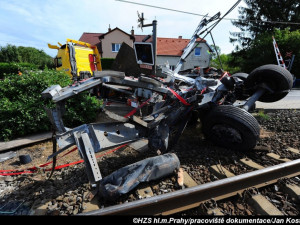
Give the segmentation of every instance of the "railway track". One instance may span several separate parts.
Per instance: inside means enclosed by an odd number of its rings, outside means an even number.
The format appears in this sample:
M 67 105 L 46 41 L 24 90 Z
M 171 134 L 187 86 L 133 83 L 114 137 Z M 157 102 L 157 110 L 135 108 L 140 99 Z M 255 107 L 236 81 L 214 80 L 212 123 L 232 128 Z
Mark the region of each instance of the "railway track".
M 274 185 L 280 186 L 283 195 L 287 195 L 297 203 L 300 199 L 300 187 L 296 177 L 300 175 L 300 159 L 290 160 L 286 158 L 282 159 L 277 155 L 269 154 L 270 158 L 273 158 L 279 161 L 285 161 L 273 166 L 264 167 L 249 159 L 244 158 L 240 160 L 245 165 L 254 169 L 253 171 L 238 175 L 234 175 L 221 165 L 211 165 L 211 170 L 219 179 L 215 181 L 202 184 L 168 193 L 118 205 L 108 207 L 98 210 L 84 213 L 81 215 L 169 215 L 181 212 L 202 206 L 201 209 L 203 215 L 224 215 L 224 210 L 218 208 L 218 202 L 237 196 L 243 198 L 248 205 L 253 209 L 255 214 L 262 215 L 287 215 L 258 190 L 264 190 L 264 188 Z M 237 203 L 237 207 L 247 209 L 241 203 Z M 187 173 L 184 179 L 192 179 Z M 296 152 L 298 151 L 292 148 L 292 151 Z M 193 183 L 189 180 L 189 184 Z
M 215 147 L 201 139 L 201 133 L 196 131 L 200 129 L 189 128 L 180 140 L 174 151 L 178 156 L 184 171 L 185 189 L 181 190 L 174 176 L 166 181 L 161 181 L 159 187 L 172 181 L 167 194 L 162 190 L 157 191 L 157 185 L 148 184 L 147 190 L 155 190 L 153 197 L 143 199 L 118 205 L 105 207 L 100 210 L 83 213 L 83 215 L 113 215 L 117 214 L 148 215 L 269 215 L 285 215 L 292 216 L 300 214 L 299 202 L 300 198 L 300 153 L 297 142 L 297 120 L 279 125 L 283 122 L 294 118 L 288 113 L 284 112 L 285 117 L 280 119 L 276 113 L 271 120 L 263 122 L 267 128 L 275 124 L 276 130 L 262 129 L 260 142 L 252 152 L 238 152 Z M 286 143 L 296 143 L 296 147 L 289 147 Z
M 104 204 L 100 201 L 96 202 L 102 209 L 90 211 L 84 210 L 79 215 L 198 215 L 299 215 L 300 209 L 299 205 L 300 197 L 300 158 L 299 160 L 300 153 L 298 149 L 288 147 L 286 150 L 290 152 L 289 158 L 275 154 L 269 147 L 263 146 L 258 146 L 251 152 L 244 153 L 234 152 L 227 152 L 223 149 L 210 146 L 208 143 L 200 143 L 193 139 L 189 132 L 184 135 L 190 136 L 190 141 L 195 141 L 190 146 L 192 150 L 195 144 L 198 148 L 197 151 L 186 151 L 180 144 L 174 149 L 181 161 L 183 183 L 182 187 L 178 184 L 177 177 L 175 173 L 163 179 L 139 185 L 137 190 L 133 190 L 127 195 L 121 197 L 119 202 L 115 202 Z M 103 161 L 110 161 L 110 157 L 114 158 L 115 156 L 107 156 Z M 143 152 L 140 154 L 143 159 Z M 191 133 L 195 133 L 192 128 Z M 196 138 L 199 134 L 194 134 Z M 184 141 L 187 137 L 182 137 Z
M 184 181 L 181 187 L 178 183 L 176 173 L 162 179 L 141 184 L 134 190 L 120 197 L 117 201 L 107 202 L 100 198 L 93 198 L 96 208 L 92 209 L 84 206 L 90 202 L 81 202 L 78 206 L 64 201 L 71 198 L 73 191 L 78 199 L 83 198 L 83 193 L 87 190 L 82 186 L 89 186 L 83 166 L 71 167 L 63 171 L 54 173 L 52 181 L 29 182 L 27 178 L 19 177 L 28 183 L 5 198 L 9 201 L 23 191 L 23 196 L 34 194 L 38 196 L 28 197 L 32 201 L 41 200 L 45 203 L 44 207 L 49 215 L 74 215 L 76 206 L 79 215 L 197 215 L 286 215 L 291 216 L 300 214 L 300 207 L 299 203 L 300 197 L 300 148 L 297 137 L 298 132 L 292 132 L 286 127 L 284 132 L 289 132 L 285 134 L 266 128 L 262 129 L 260 141 L 253 151 L 246 152 L 232 151 L 228 149 L 220 148 L 202 138 L 199 127 L 190 126 L 186 129 L 173 151 L 178 156 L 183 172 Z M 131 148 L 126 148 L 100 158 L 98 161 L 103 177 L 121 167 L 156 154 L 145 150 L 141 151 L 136 151 Z M 48 205 L 49 201 L 56 203 Z M 68 210 L 71 206 L 74 210 Z M 22 199 L 21 195 L 18 199 Z

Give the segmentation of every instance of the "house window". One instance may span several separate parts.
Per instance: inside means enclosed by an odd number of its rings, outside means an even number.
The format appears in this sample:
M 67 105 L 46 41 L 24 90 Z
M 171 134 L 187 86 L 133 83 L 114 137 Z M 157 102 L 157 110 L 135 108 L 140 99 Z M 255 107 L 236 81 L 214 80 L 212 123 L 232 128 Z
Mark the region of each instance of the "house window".
M 119 43 L 112 43 L 112 52 L 118 52 L 121 46 L 121 44 Z
M 196 49 L 195 47 L 195 56 L 200 56 L 201 54 L 201 48 L 197 47 Z

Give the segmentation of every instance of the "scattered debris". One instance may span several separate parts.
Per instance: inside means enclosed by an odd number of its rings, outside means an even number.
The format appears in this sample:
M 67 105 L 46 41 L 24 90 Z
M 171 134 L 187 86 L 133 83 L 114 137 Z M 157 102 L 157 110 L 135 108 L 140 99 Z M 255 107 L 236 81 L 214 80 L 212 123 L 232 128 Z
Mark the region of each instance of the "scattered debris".
M 177 177 L 177 182 L 179 186 L 183 187 L 184 183 L 183 169 L 181 168 L 179 168 L 177 175 L 178 179 Z
M 170 171 L 162 168 L 158 172 L 156 167 L 148 171 L 143 167 L 154 159 L 150 158 L 136 164 L 136 172 L 131 171 L 132 165 L 119 170 L 103 179 L 94 153 L 127 143 L 143 139 L 148 140 L 149 151 L 163 154 L 171 150 L 178 141 L 188 122 L 194 119 L 201 120 L 203 133 L 205 138 L 222 147 L 238 150 L 249 150 L 254 148 L 259 141 L 260 129 L 258 122 L 248 111 L 252 110 L 257 100 L 264 102 L 275 102 L 285 97 L 292 88 L 293 78 L 289 71 L 276 65 L 264 65 L 255 69 L 249 74 L 231 74 L 222 70 L 208 69 L 206 73 L 180 74 L 181 65 L 195 47 L 196 40 L 204 33 L 208 34 L 224 18 L 218 13 L 211 17 L 204 16 L 197 27 L 173 72 L 168 66 L 156 66 L 156 55 L 152 55 L 156 50 L 156 20 L 151 24 L 143 25 L 144 20 L 143 13 L 139 20 L 142 26 L 153 26 L 153 43 L 134 43 L 134 50 L 136 58 L 135 68 L 137 64 L 141 69 L 139 74 L 128 74 L 128 68 L 124 71 L 104 71 L 100 68 L 95 67 L 87 77 L 78 75 L 75 68 L 72 74 L 74 83 L 63 88 L 58 85 L 53 85 L 42 92 L 43 98 L 52 100 L 57 106 L 51 109 L 45 109 L 56 133 L 55 136 L 59 149 L 48 158 L 55 157 L 71 146 L 76 145 L 81 156 L 85 162 L 87 175 L 92 187 L 99 185 L 104 197 L 110 196 L 113 198 L 132 189 L 140 182 L 155 179 Z M 105 114 L 116 122 L 112 122 L 89 124 L 84 124 L 72 129 L 65 127 L 63 121 L 66 100 L 88 90 L 97 90 L 95 94 L 104 101 L 102 108 Z M 119 49 L 118 68 L 122 68 L 121 51 L 128 51 L 127 47 Z M 69 44 L 65 50 L 70 49 L 70 57 L 74 58 L 72 53 L 74 48 Z M 201 31 L 212 22 L 215 22 L 210 30 Z M 243 104 L 236 106 L 236 100 L 244 100 Z M 112 108 L 114 104 L 122 105 L 116 110 Z M 88 46 L 88 43 L 72 42 Z M 143 55 L 148 58 L 153 60 L 143 60 Z M 89 62 L 95 63 L 96 57 Z M 226 177 L 231 176 L 228 170 Z M 167 155 L 161 155 L 164 159 Z M 150 172 L 155 174 L 146 174 Z
M 30 156 L 31 155 L 25 154 L 27 155 L 20 155 L 19 158 L 21 164 L 27 164 L 31 162 L 32 160 Z
M 179 169 L 180 163 L 178 157 L 173 153 L 168 153 L 166 154 L 149 158 L 124 167 L 103 178 L 99 184 L 99 191 L 100 196 L 106 199 L 115 199 L 123 194 L 127 193 L 133 189 L 139 184 L 143 182 L 147 182 L 161 178 L 174 173 L 174 171 Z
M 23 204 L 25 201 L 23 200 L 21 201 L 19 201 L 7 202 L 2 205 L 0 205 L 0 215 L 14 215 L 17 211 Z
M 171 149 L 178 140 L 191 117 L 191 113 L 195 110 L 207 112 L 205 117 L 201 117 L 204 135 L 218 145 L 235 149 L 241 149 L 245 150 L 252 149 L 257 143 L 259 136 L 259 126 L 253 115 L 239 108 L 232 105 L 238 96 L 231 96 L 237 89 L 242 88 L 244 84 L 239 78 L 231 77 L 226 73 L 219 79 L 204 78 L 200 76 L 195 79 L 165 71 L 165 75 L 169 78 L 169 83 L 164 83 L 150 77 L 141 75 L 137 80 L 126 77 L 123 72 L 109 71 L 94 71 L 94 77 L 82 82 L 80 85 L 70 86 L 62 89 L 56 85 L 45 90 L 42 94 L 45 98 L 51 98 L 56 104 L 56 109 L 47 110 L 48 115 L 58 133 L 56 137 L 60 150 L 49 157 L 51 158 L 62 152 L 72 145 L 76 145 L 87 166 L 87 173 L 92 184 L 96 183 L 101 180 L 101 173 L 95 161 L 94 153 L 122 144 L 135 141 L 144 138 L 148 139 L 149 149 L 159 151 L 163 153 Z M 123 119 L 118 122 L 84 125 L 71 129 L 64 127 L 62 119 L 65 100 L 81 92 L 103 84 L 107 82 L 130 87 L 133 93 L 127 97 L 124 107 L 133 107 L 132 111 L 123 115 L 118 115 Z M 279 73 L 279 76 L 289 77 L 286 70 L 278 72 L 277 67 L 267 66 L 256 69 L 250 79 L 253 83 L 263 71 L 268 74 Z M 252 95 L 245 105 L 249 107 L 266 92 L 260 89 Z M 186 83 L 181 87 L 177 81 Z M 129 98 L 135 100 L 130 102 L 127 106 Z M 116 99 L 121 100 L 117 94 Z M 187 84 L 191 88 L 186 89 Z M 107 115 L 111 114 L 106 110 Z M 118 120 L 118 116 L 113 118 Z

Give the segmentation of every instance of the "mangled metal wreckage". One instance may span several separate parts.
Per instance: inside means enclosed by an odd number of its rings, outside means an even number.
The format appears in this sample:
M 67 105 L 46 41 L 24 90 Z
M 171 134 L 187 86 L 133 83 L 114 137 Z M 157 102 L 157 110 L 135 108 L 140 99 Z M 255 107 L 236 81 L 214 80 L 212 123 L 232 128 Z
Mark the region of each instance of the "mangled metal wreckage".
M 175 71 L 171 71 L 166 67 L 162 67 L 159 76 L 147 75 L 142 73 L 136 78 L 119 71 L 94 71 L 93 77 L 63 88 L 58 85 L 51 86 L 42 93 L 42 97 L 52 99 L 56 104 L 56 109 L 47 109 L 47 113 L 56 131 L 55 137 L 59 148 L 50 158 L 55 156 L 73 145 L 77 146 L 81 156 L 84 160 L 88 177 L 91 184 L 96 184 L 103 179 L 96 160 L 95 153 L 117 146 L 144 138 L 148 139 L 149 150 L 159 150 L 164 153 L 171 149 L 182 133 L 187 124 L 191 119 L 200 118 L 202 125 L 202 130 L 206 138 L 223 147 L 239 150 L 250 150 L 256 145 L 259 138 L 260 128 L 256 119 L 248 112 L 254 105 L 257 100 L 264 102 L 273 102 L 284 98 L 292 87 L 292 76 L 287 70 L 275 65 L 264 65 L 254 70 L 249 74 L 240 73 L 231 75 L 229 73 L 197 75 L 178 75 L 181 65 L 191 51 L 192 47 L 202 28 L 219 16 L 209 20 L 202 19 L 176 67 Z M 114 119 L 114 122 L 86 124 L 70 129 L 64 126 L 62 117 L 65 111 L 65 101 L 84 91 L 97 88 L 101 91 L 104 104 L 103 113 Z M 120 93 L 111 99 L 109 93 L 112 89 L 114 93 Z M 243 101 L 243 104 L 236 105 L 237 100 Z

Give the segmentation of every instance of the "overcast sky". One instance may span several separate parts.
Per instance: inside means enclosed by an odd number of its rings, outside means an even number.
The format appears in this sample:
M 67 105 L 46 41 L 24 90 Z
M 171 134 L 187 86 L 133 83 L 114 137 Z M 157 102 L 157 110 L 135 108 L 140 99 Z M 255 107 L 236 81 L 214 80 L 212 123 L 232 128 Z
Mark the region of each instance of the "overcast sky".
M 146 25 L 156 19 L 158 24 L 158 37 L 166 37 L 175 38 L 182 36 L 189 39 L 193 34 L 202 17 L 198 16 L 175 12 L 133 4 L 112 0 L 1 0 L 0 7 L 0 46 L 5 46 L 9 44 L 20 46 L 28 46 L 42 49 L 49 55 L 54 56 L 57 51 L 47 47 L 47 43 L 56 44 L 58 42 L 65 43 L 67 38 L 78 40 L 83 32 L 103 33 L 107 32 L 109 25 L 112 29 L 117 27 L 128 33 L 134 26 L 135 34 L 151 34 L 152 30 L 150 27 L 143 28 L 143 31 L 137 27 L 138 21 L 137 11 L 144 14 Z M 207 14 L 211 16 L 220 11 L 222 17 L 238 0 L 149 0 L 145 1 L 139 0 L 127 0 L 134 2 L 167 8 L 199 14 Z M 235 47 L 229 42 L 230 32 L 239 30 L 228 20 L 222 20 L 212 32 L 216 43 L 221 49 L 221 53 L 230 53 Z M 246 5 L 242 2 L 226 17 L 231 18 L 238 18 L 238 7 Z M 212 40 L 207 36 L 208 43 L 212 45 Z

